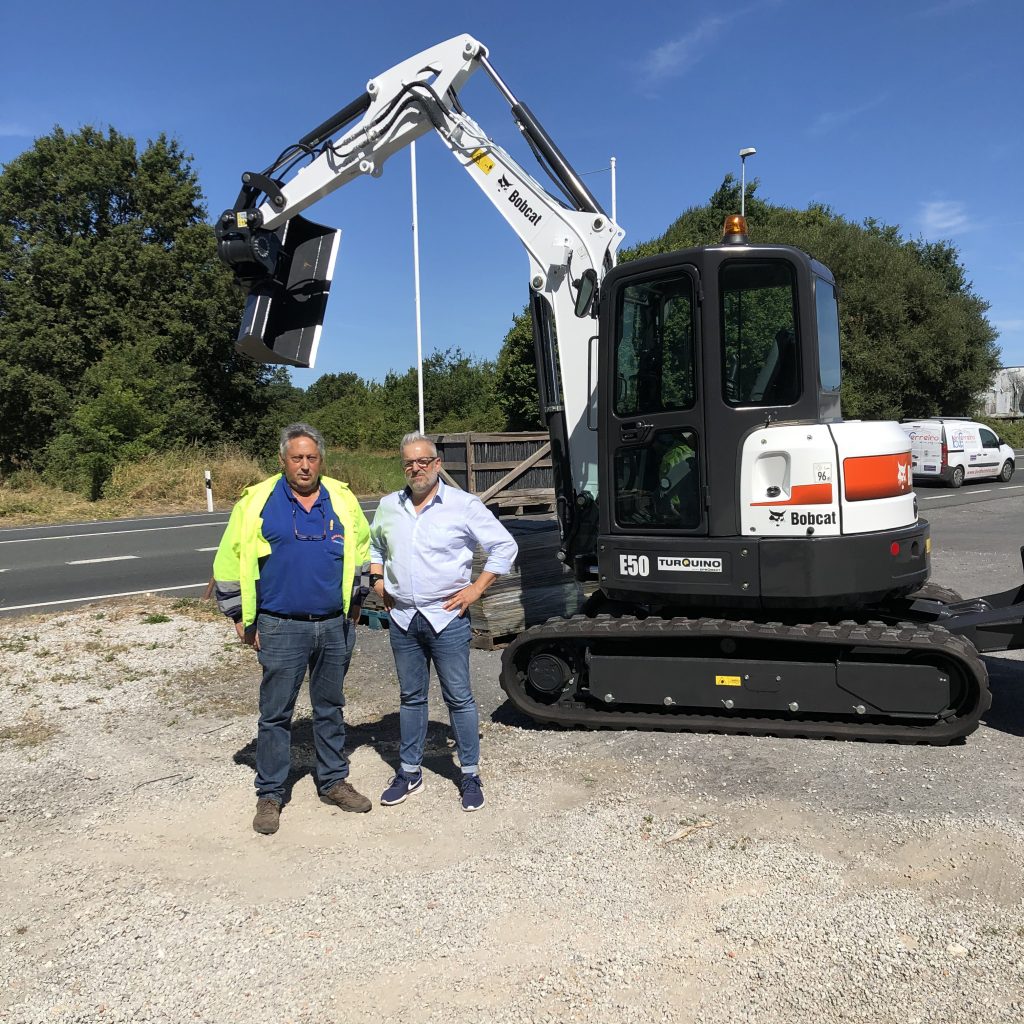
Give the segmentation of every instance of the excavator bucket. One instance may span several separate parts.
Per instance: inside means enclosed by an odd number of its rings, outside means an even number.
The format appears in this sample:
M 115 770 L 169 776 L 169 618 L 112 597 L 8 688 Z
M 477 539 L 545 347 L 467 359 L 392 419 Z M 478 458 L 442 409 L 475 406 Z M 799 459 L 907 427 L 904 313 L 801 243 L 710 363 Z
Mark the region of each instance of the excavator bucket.
M 253 282 L 248 296 L 236 345 L 237 350 L 254 361 L 309 368 L 314 366 L 341 232 L 312 222 L 296 215 L 275 232 L 281 244 L 274 274 Z

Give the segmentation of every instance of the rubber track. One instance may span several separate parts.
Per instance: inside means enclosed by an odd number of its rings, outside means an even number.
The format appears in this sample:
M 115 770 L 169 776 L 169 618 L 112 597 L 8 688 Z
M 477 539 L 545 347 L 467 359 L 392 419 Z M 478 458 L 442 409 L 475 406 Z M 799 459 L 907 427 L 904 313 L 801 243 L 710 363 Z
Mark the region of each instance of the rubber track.
M 875 621 L 786 625 L 774 622 L 707 618 L 639 618 L 602 615 L 592 618 L 580 615 L 567 619 L 553 619 L 522 632 L 503 652 L 500 683 L 515 707 L 538 721 L 569 727 L 598 728 L 629 728 L 938 745 L 945 745 L 974 731 L 991 702 L 987 670 L 973 644 L 934 624 L 900 623 L 894 626 Z M 802 720 L 783 717 L 688 712 L 673 710 L 632 710 L 605 706 L 585 697 L 566 704 L 535 701 L 525 689 L 525 672 L 518 667 L 527 663 L 531 646 L 561 642 L 584 643 L 620 639 L 642 645 L 646 640 L 682 640 L 700 638 L 781 641 L 778 656 L 785 658 L 788 645 L 811 644 L 842 647 L 874 648 L 873 653 L 899 650 L 902 661 L 920 653 L 947 660 L 963 672 L 969 684 L 968 703 L 951 719 L 911 725 L 901 720 L 889 722 L 850 720 Z

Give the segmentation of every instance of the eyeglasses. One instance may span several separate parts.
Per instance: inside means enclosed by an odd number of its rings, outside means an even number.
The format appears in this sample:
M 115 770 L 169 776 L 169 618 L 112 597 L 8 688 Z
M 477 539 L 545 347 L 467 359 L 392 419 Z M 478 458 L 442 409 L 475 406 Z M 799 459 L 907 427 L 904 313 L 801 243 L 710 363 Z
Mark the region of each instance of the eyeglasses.
M 402 468 L 407 471 L 415 467 L 423 469 L 427 468 L 430 464 L 437 460 L 438 456 L 422 457 L 402 461 Z
M 327 536 L 327 525 L 325 512 L 321 504 L 320 510 L 323 521 L 323 531 L 320 536 L 312 535 L 307 535 L 299 532 L 297 528 L 297 510 L 293 505 L 293 530 L 295 538 L 300 541 L 310 541 L 321 542 L 325 540 Z

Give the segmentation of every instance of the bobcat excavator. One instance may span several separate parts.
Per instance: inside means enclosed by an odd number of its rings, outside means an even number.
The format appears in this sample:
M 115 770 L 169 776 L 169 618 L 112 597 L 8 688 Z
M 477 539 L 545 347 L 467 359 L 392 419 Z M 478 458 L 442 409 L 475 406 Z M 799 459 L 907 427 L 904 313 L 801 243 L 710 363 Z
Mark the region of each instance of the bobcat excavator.
M 429 131 L 435 133 L 520 239 L 527 252 L 540 407 L 551 437 L 562 558 L 579 579 L 598 583 L 582 614 L 526 629 L 503 653 L 501 684 L 515 706 L 538 720 L 572 726 L 680 729 L 944 744 L 971 733 L 990 704 L 987 673 L 978 653 L 1023 645 L 1024 587 L 984 599 L 950 602 L 927 590 L 931 540 L 912 489 L 909 441 L 897 423 L 841 420 L 839 319 L 834 275 L 795 247 L 750 243 L 743 219 L 728 217 L 721 243 L 613 265 L 623 231 L 611 220 L 538 121 L 496 73 L 481 42 L 463 35 L 421 52 L 371 80 L 357 99 L 289 147 L 265 171 L 244 173 L 238 200 L 216 223 L 219 254 L 249 293 L 236 347 L 259 362 L 313 366 L 341 235 L 300 215 L 321 197 L 358 178 L 380 176 L 386 159 Z M 460 88 L 481 69 L 497 87 L 550 183 L 546 187 L 485 133 L 460 104 Z

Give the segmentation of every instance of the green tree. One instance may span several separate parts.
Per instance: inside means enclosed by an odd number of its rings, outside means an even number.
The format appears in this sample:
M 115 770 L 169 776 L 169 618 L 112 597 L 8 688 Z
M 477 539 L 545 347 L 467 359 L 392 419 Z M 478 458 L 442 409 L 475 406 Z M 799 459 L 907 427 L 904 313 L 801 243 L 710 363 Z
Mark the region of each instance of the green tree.
M 888 419 L 935 414 L 971 414 L 979 396 L 988 385 L 999 363 L 994 330 L 985 315 L 989 305 L 974 292 L 955 247 L 948 241 L 904 240 L 898 227 L 869 220 L 856 225 L 818 203 L 801 210 L 771 205 L 757 197 L 758 181 L 747 182 L 746 210 L 751 242 L 791 244 L 807 252 L 833 270 L 840 294 L 843 376 L 843 414 L 851 418 Z M 687 210 L 660 236 L 620 252 L 620 262 L 680 249 L 718 243 L 725 215 L 739 211 L 739 184 L 728 174 L 707 204 Z M 533 363 L 532 352 L 525 347 L 518 317 L 503 346 L 498 367 L 515 366 L 518 381 L 524 380 Z M 521 401 L 519 392 L 510 401 Z
M 232 342 L 240 318 L 242 297 L 218 259 L 196 175 L 179 143 L 162 135 L 139 152 L 133 138 L 87 126 L 74 134 L 57 127 L 0 171 L 0 468 L 37 460 L 51 442 L 54 465 L 66 465 L 78 445 L 91 492 L 107 458 L 127 442 L 149 449 L 173 444 L 252 438 L 265 410 L 265 384 L 270 371 L 235 354 Z M 102 409 L 115 419 L 108 432 L 101 429 Z M 132 407 L 144 414 L 133 420 Z
M 496 391 L 498 404 L 504 413 L 508 430 L 516 431 L 535 430 L 542 427 L 537 389 L 535 355 L 531 312 L 528 307 L 513 318 L 513 326 L 505 338 L 497 360 L 496 369 Z

